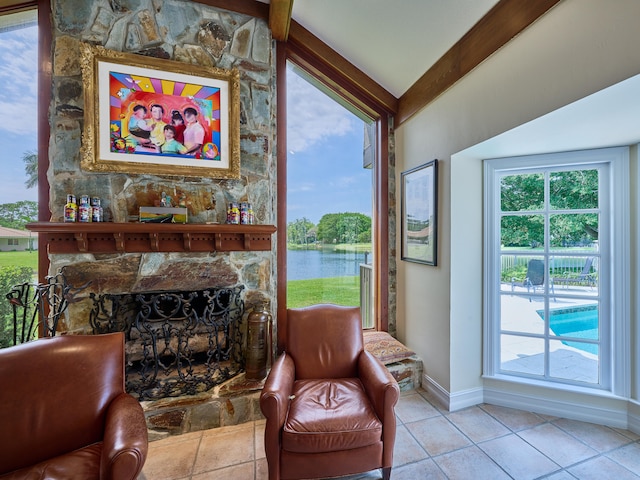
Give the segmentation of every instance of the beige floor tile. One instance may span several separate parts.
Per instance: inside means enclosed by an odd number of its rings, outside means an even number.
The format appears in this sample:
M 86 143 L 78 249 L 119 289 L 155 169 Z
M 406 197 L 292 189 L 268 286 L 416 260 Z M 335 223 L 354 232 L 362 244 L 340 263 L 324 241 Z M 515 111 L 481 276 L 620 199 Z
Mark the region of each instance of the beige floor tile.
M 575 466 L 568 469 L 568 472 L 575 476 L 578 480 L 601 480 L 605 478 L 619 480 L 638 480 L 640 477 L 617 463 L 605 457 L 598 457 Z
M 509 434 L 511 431 L 484 411 L 478 407 L 471 407 L 450 414 L 446 417 L 454 424 L 475 443 L 488 440 Z
M 631 440 L 610 428 L 605 426 L 565 419 L 558 419 L 552 423 L 577 438 L 599 452 L 605 452 L 613 450 L 627 444 L 631 443 Z
M 509 476 L 481 450 L 476 445 L 462 449 L 436 457 L 433 459 L 449 479 L 495 480 L 510 480 Z
M 544 424 L 527 430 L 516 433 L 523 439 L 552 460 L 564 468 L 577 463 L 588 459 L 598 454 L 595 450 L 589 447 L 563 431 L 554 425 L 550 424 Z
M 433 460 L 428 459 L 419 462 L 392 469 L 391 476 L 392 480 L 447 480 L 447 478 Z
M 471 442 L 463 435 L 444 417 L 440 416 L 407 424 L 406 426 L 410 432 L 427 452 L 432 456 L 443 454 L 471 445 Z
M 448 413 L 448 407 L 442 403 L 442 402 L 433 392 L 429 391 L 420 388 L 414 391 L 418 393 L 418 394 L 428 401 L 435 409 L 442 413 Z
M 232 466 L 216 470 L 201 473 L 193 476 L 191 480 L 223 480 L 227 479 L 232 480 L 253 480 L 255 477 L 255 462 L 252 461 L 247 463 Z
M 546 477 L 543 478 L 546 480 L 575 480 L 575 477 L 569 473 L 564 470 Z
M 394 467 L 416 462 L 428 458 L 429 456 L 426 451 L 422 448 L 418 442 L 410 433 L 405 425 L 397 425 L 396 438 L 394 449 L 394 454 L 393 463 Z
M 255 463 L 256 463 L 256 473 L 255 480 L 268 480 L 268 464 L 266 458 L 261 458 L 263 459 L 257 459 Z
M 522 480 L 527 480 L 537 478 L 549 474 L 560 469 L 558 465 L 553 462 L 538 451 L 515 434 L 512 434 L 507 436 L 481 443 L 478 446 L 503 469 L 514 478 Z
M 541 416 L 534 413 L 519 410 L 511 408 L 486 404 L 480 405 L 480 407 L 507 427 L 513 431 L 517 431 L 532 427 L 546 422 Z
M 401 397 L 396 405 L 395 410 L 396 415 L 401 423 L 408 423 L 441 415 L 428 401 L 427 401 L 420 395 L 416 393 L 413 394 L 402 396 Z
M 265 420 L 255 421 L 255 459 L 265 458 L 264 435 L 265 428 L 266 422 Z
M 640 440 L 640 434 L 637 434 L 628 430 L 619 428 L 612 428 L 612 429 L 621 434 L 634 441 L 639 440 Z
M 635 443 L 610 452 L 605 455 L 620 464 L 635 474 L 640 475 L 640 443 Z
M 393 480 L 467 480 L 512 478 L 522 480 L 541 478 L 548 480 L 589 480 L 593 478 L 640 479 L 640 435 L 621 429 L 611 428 L 485 404 L 450 413 L 430 402 L 428 392 L 419 389 L 412 392 L 403 392 L 397 410 L 398 422 L 394 457 Z M 205 480 L 209 479 L 268 480 L 268 467 L 264 453 L 264 419 L 244 424 L 170 437 L 150 443 L 148 459 L 138 480 Z M 381 475 L 379 469 L 367 473 L 342 477 L 346 480 L 378 480 Z
M 245 424 L 206 431 L 203 435 L 194 467 L 193 473 L 196 474 L 219 469 L 223 467 L 236 465 L 255 461 L 254 452 L 255 448 L 254 443 L 254 426 L 253 421 Z
M 141 480 L 174 480 L 184 478 L 188 478 L 191 474 L 200 442 L 203 435 L 201 431 L 194 433 L 169 437 L 165 439 L 150 443 L 147 458 L 140 477 Z

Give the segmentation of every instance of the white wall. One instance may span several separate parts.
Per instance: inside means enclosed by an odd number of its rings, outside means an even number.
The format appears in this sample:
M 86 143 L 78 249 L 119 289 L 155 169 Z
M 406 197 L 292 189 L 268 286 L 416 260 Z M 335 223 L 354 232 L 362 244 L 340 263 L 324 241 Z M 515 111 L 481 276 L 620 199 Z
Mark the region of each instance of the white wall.
M 636 0 L 565 0 L 482 64 L 460 82 L 396 130 L 397 171 L 403 171 L 435 158 L 440 159 L 438 268 L 398 261 L 398 337 L 423 358 L 426 374 L 433 383 L 454 397 L 482 390 L 482 174 L 481 157 L 459 152 L 616 83 L 640 73 L 640 30 L 637 23 L 640 18 L 640 2 Z M 533 138 L 521 154 L 546 152 L 545 138 Z M 489 156 L 498 157 L 512 154 L 504 151 L 493 151 Z M 637 336 L 632 349 L 637 350 Z

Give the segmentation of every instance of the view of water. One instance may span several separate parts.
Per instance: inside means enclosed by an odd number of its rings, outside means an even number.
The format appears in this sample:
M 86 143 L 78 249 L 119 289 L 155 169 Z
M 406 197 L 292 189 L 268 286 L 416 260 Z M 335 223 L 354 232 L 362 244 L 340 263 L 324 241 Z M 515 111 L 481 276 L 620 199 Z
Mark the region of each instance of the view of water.
M 352 252 L 336 252 L 331 249 L 312 249 L 308 250 L 287 250 L 287 280 L 297 280 L 319 278 L 326 278 L 342 276 L 359 276 L 359 265 L 365 262 L 365 254 Z

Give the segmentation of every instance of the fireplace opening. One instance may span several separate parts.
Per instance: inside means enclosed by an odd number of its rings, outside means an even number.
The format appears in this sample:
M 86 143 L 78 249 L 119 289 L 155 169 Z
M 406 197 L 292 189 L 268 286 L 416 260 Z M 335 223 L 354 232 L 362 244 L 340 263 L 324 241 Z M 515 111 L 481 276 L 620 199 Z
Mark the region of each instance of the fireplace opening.
M 244 371 L 244 358 L 243 351 L 244 335 L 242 322 L 244 311 L 244 302 L 241 297 L 244 286 L 236 286 L 194 291 L 172 291 L 90 295 L 93 302 L 90 320 L 94 335 L 119 331 L 126 333 L 126 390 L 141 400 L 149 400 L 186 395 L 193 395 L 206 391 Z

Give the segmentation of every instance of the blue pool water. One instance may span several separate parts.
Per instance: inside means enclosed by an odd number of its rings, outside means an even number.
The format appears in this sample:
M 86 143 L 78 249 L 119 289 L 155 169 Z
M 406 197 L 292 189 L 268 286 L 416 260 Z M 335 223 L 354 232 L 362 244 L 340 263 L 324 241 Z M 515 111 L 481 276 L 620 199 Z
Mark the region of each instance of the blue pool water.
M 598 312 L 597 305 L 583 305 L 585 306 L 551 310 L 549 326 L 552 331 L 555 335 L 590 340 L 598 340 L 599 336 L 598 321 Z M 571 341 L 563 341 L 563 344 L 597 355 L 598 353 L 598 345 L 587 343 Z M 540 310 L 536 312 L 544 319 L 544 311 Z

